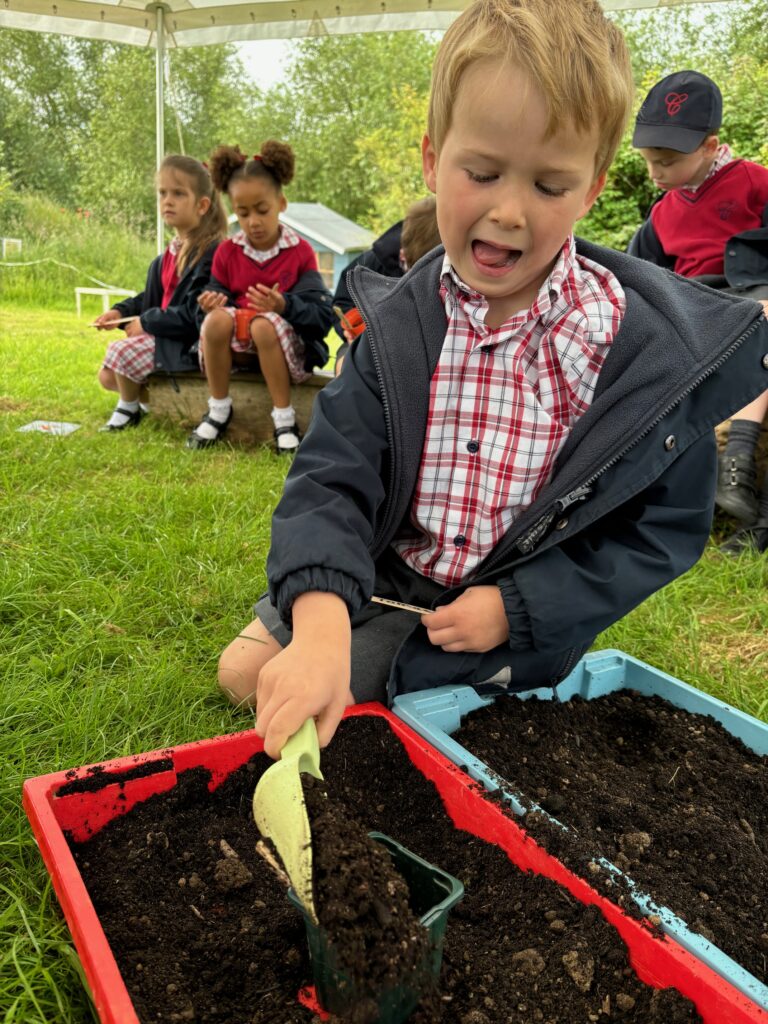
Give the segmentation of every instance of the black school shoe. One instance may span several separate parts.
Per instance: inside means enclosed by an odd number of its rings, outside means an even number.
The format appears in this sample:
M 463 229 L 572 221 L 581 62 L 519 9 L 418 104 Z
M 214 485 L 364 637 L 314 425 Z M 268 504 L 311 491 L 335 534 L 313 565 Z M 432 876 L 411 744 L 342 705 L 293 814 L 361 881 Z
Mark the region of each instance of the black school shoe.
M 301 440 L 301 435 L 296 423 L 274 429 L 275 449 L 278 455 L 293 454 L 297 451 Z
M 758 508 L 755 461 L 751 455 L 738 453 L 734 455 L 720 455 L 718 463 L 718 476 L 715 502 L 719 508 L 743 522 L 750 524 L 757 520 Z
M 736 556 L 746 553 L 759 554 L 768 551 L 768 518 L 761 518 L 750 526 L 741 528 L 719 547 L 719 551 L 730 556 Z
M 110 432 L 121 431 L 125 429 L 138 426 L 146 414 L 140 407 L 134 412 L 128 412 L 127 410 L 119 409 L 114 410 L 127 417 L 126 421 L 120 425 L 113 425 L 108 423 L 99 428 L 99 432 Z
M 231 407 L 226 420 L 222 422 L 214 419 L 207 413 L 202 416 L 201 423 L 205 422 L 216 429 L 218 434 L 213 438 L 203 438 L 196 433 L 196 429 L 188 437 L 185 445 L 187 449 L 196 450 L 206 449 L 212 447 L 222 439 L 231 420 L 233 415 L 233 408 Z

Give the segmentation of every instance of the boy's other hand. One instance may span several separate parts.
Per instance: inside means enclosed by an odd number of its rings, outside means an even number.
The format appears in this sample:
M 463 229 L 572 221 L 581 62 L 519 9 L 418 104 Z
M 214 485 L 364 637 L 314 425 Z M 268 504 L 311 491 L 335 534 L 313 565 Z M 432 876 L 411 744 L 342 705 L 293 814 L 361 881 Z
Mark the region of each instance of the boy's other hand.
M 266 753 L 277 760 L 285 743 L 309 717 L 316 717 L 319 745 L 324 748 L 334 735 L 346 706 L 354 702 L 350 690 L 350 664 L 351 630 L 346 604 L 335 595 L 307 593 L 298 598 L 293 607 L 294 635 L 292 642 L 264 666 L 259 673 L 256 701 L 257 717 L 255 727 L 257 733 L 264 738 Z M 309 599 L 322 598 L 320 603 Z
M 145 333 L 144 328 L 143 328 L 139 317 L 136 317 L 121 326 L 128 337 L 134 337 Z
M 764 310 L 765 315 L 768 319 L 768 300 L 760 300 Z
M 421 619 L 431 643 L 450 653 L 466 652 L 483 653 L 507 641 L 509 634 L 509 627 L 500 590 L 497 586 L 479 586 L 469 588 L 450 604 L 443 605 Z
M 215 309 L 227 305 L 227 296 L 220 292 L 209 290 L 201 293 L 198 298 L 198 303 L 205 313 L 207 313 Z

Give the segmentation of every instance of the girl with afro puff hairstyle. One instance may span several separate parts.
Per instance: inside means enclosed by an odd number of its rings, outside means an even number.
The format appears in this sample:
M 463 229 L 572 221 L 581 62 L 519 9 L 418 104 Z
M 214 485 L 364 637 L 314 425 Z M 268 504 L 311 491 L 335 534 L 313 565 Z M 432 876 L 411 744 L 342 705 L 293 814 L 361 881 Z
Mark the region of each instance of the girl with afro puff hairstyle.
M 277 453 L 293 453 L 301 442 L 290 394 L 291 385 L 307 380 L 313 368 L 325 364 L 329 352 L 324 340 L 333 323 L 331 298 L 319 272 L 316 256 L 310 245 L 278 220 L 287 205 L 282 188 L 294 178 L 294 153 L 289 145 L 271 140 L 264 142 L 259 153 L 249 159 L 238 147 L 219 146 L 208 161 L 215 188 L 227 195 L 241 230 L 219 246 L 213 261 L 211 280 L 197 300 L 206 315 L 201 328 L 200 357 L 209 385 L 208 411 L 187 440 L 187 448 L 208 448 L 221 440 L 234 413 L 228 383 L 233 364 L 261 371 L 272 400 Z

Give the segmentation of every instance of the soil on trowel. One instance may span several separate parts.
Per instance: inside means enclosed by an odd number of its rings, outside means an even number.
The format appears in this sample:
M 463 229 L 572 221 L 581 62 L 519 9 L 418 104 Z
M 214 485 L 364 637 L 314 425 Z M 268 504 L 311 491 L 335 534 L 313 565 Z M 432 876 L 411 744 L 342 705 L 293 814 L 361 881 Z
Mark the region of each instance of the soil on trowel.
M 328 795 L 325 784 L 306 774 L 303 778 L 306 807 L 311 826 L 315 908 L 320 926 L 333 950 L 340 978 L 339 993 L 348 1007 L 343 1019 L 350 1024 L 374 1024 L 379 1018 L 378 1004 L 382 995 L 392 989 L 418 991 L 428 979 L 423 977 L 430 950 L 429 934 L 411 908 L 411 896 L 407 883 L 397 871 L 387 850 L 368 836 L 366 829 Z
M 311 1024 L 314 1014 L 297 1003 L 297 991 L 311 980 L 304 925 L 281 885 L 254 849 L 258 834 L 250 812 L 255 783 L 271 762 L 259 754 L 210 793 L 208 772 L 200 768 L 181 773 L 174 789 L 147 799 L 72 849 L 142 1024 L 191 1021 L 224 1024 Z M 701 1021 L 693 1005 L 673 990 L 655 990 L 641 983 L 630 967 L 624 942 L 594 907 L 585 907 L 553 882 L 518 870 L 502 850 L 454 827 L 434 786 L 417 771 L 384 719 L 370 716 L 346 719 L 321 761 L 330 795 L 366 830 L 381 831 L 464 882 L 466 897 L 449 913 L 438 999 L 412 1014 L 413 1024 L 568 1024 L 602 1020 L 652 1024 L 685 1024 Z
M 663 699 L 625 690 L 590 700 L 575 697 L 569 701 L 505 698 L 469 714 L 453 737 L 505 781 L 504 787 L 536 803 L 570 830 L 565 831 L 534 810 L 526 815 L 524 826 L 542 845 L 602 889 L 595 859 L 601 855 L 624 870 L 659 906 L 666 906 L 762 981 L 768 980 L 768 757 L 757 755 L 712 718 L 680 710 Z

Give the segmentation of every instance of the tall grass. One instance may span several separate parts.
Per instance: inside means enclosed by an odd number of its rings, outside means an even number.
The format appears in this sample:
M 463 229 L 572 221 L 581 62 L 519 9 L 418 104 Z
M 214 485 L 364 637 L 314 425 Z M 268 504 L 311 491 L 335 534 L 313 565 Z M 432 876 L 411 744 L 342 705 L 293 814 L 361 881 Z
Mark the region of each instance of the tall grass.
M 143 289 L 148 266 L 156 252 L 152 242 L 134 235 L 119 224 L 100 222 L 86 211 L 72 211 L 61 208 L 42 196 L 23 194 L 14 201 L 14 215 L 0 233 L 22 239 L 22 253 L 8 257 L 2 262 L 23 264 L 34 261 L 46 261 L 32 266 L 9 266 L 0 264 L 0 302 L 47 309 L 74 309 L 74 287 L 94 285 L 89 276 L 116 287 L 139 291 Z M 84 310 L 101 313 L 101 300 L 95 297 L 83 299 Z M 74 270 L 56 264 L 70 264 L 78 269 Z
M 146 420 L 135 430 L 116 435 L 98 433 L 114 402 L 94 383 L 105 341 L 70 312 L 5 305 L 0 310 L 0 637 L 0 1019 L 5 1024 L 82 1024 L 91 1018 L 74 951 L 19 801 L 24 778 L 237 730 L 251 724 L 248 715 L 232 711 L 214 686 L 218 654 L 251 616 L 251 606 L 263 590 L 271 511 L 280 493 L 286 464 L 268 451 L 221 447 L 205 452 L 186 452 L 183 433 L 171 424 Z M 616 646 L 761 717 L 768 718 L 768 559 L 755 556 L 733 561 L 720 558 L 713 548 L 694 569 L 600 637 L 595 647 Z M 36 418 L 75 421 L 81 428 L 65 438 L 17 432 L 18 427 Z

